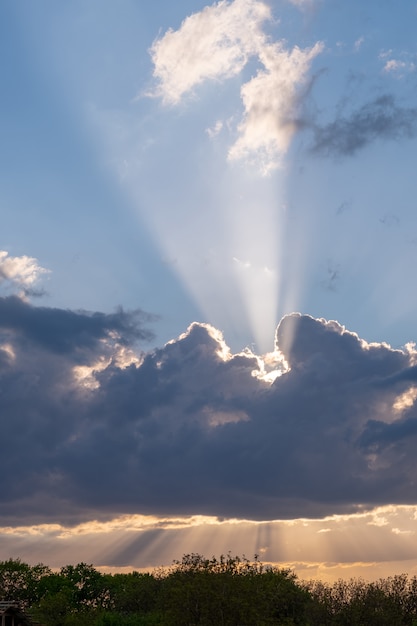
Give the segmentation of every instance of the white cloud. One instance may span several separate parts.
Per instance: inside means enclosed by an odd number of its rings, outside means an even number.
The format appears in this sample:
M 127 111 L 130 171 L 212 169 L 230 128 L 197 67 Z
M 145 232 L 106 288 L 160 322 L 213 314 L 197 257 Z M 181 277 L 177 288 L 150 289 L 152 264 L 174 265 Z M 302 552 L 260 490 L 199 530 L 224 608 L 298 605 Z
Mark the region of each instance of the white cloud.
M 290 142 L 298 127 L 297 116 L 301 98 L 300 87 L 305 81 L 312 60 L 322 49 L 321 42 L 306 50 L 295 47 L 291 50 L 286 49 L 283 42 L 273 42 L 262 29 L 264 22 L 272 20 L 269 6 L 256 0 L 236 0 L 230 2 L 223 1 L 188 17 L 177 31 L 170 30 L 152 45 L 151 54 L 154 65 L 154 76 L 159 82 L 154 94 L 161 97 L 166 104 L 178 104 L 184 96 L 206 80 L 222 80 L 236 75 L 242 71 L 250 57 L 256 57 L 261 66 L 256 75 L 241 86 L 241 97 L 244 107 L 244 116 L 238 127 L 238 138 L 229 151 L 229 160 L 245 160 L 257 163 L 264 174 L 279 165 L 280 158 L 287 150 Z M 218 124 L 209 132 L 210 138 L 219 128 Z
M 206 131 L 211 140 L 212 139 L 213 139 L 222 131 L 223 127 L 223 122 L 222 120 L 218 120 L 211 128 L 207 128 Z
M 178 104 L 182 96 L 207 79 L 218 80 L 231 77 L 239 73 L 245 65 L 249 57 L 255 54 L 265 37 L 261 29 L 262 22 L 270 18 L 270 10 L 267 5 L 256 0 L 236 0 L 230 3 L 223 0 L 217 4 L 205 8 L 200 12 L 187 17 L 177 31 L 169 30 L 162 38 L 155 41 L 150 52 L 155 67 L 154 76 L 159 82 L 155 95 L 162 97 L 165 102 L 171 104 Z
M 355 51 L 359 51 L 363 44 L 365 40 L 366 39 L 362 36 L 356 40 L 354 44 L 354 47 Z
M 49 271 L 39 265 L 36 258 L 26 256 L 16 257 L 9 256 L 7 251 L 0 250 L 0 285 L 6 283 L 13 284 L 24 288 L 28 288 L 32 286 L 37 282 L 41 275 Z
M 377 57 L 384 62 L 383 72 L 390 75 L 401 78 L 407 73 L 414 72 L 416 67 L 412 56 L 407 51 L 401 51 L 396 54 L 392 49 L 382 50 Z M 398 58 L 393 58 L 395 53 Z
M 304 51 L 296 47 L 291 51 L 285 50 L 281 44 L 267 45 L 260 53 L 260 59 L 265 67 L 252 79 L 241 87 L 241 94 L 245 109 L 245 116 L 239 127 L 240 136 L 229 152 L 229 159 L 251 158 L 253 154 L 261 164 L 261 168 L 265 174 L 279 165 L 279 156 L 285 153 L 298 126 L 297 115 L 299 100 L 299 87 L 305 80 L 311 61 L 322 49 L 322 44 L 318 43 L 312 48 Z
M 386 63 L 384 67 L 384 71 L 388 73 L 396 72 L 404 69 L 408 66 L 405 62 L 393 59 L 389 59 Z
M 397 535 L 410 535 L 414 534 L 414 531 L 412 530 L 402 530 L 398 528 L 392 528 L 392 533 L 396 534 Z
M 379 59 L 383 60 L 390 57 L 392 54 L 392 49 L 387 49 L 389 50 L 381 50 L 381 51 L 378 56 Z
M 233 261 L 240 267 L 247 269 L 251 267 L 251 263 L 248 261 L 244 261 L 236 257 L 233 257 Z

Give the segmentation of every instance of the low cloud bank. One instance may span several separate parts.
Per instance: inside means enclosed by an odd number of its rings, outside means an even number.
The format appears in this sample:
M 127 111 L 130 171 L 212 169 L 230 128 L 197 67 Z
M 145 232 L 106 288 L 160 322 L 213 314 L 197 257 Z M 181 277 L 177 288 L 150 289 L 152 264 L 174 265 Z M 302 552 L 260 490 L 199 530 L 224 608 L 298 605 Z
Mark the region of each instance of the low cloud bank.
M 294 314 L 282 318 L 276 332 L 276 353 L 263 359 L 249 352 L 231 354 L 219 331 L 207 325 L 193 323 L 181 337 L 149 353 L 137 351 L 149 336 L 149 319 L 144 313 L 119 311 L 111 315 L 35 307 L 15 296 L 0 298 L 0 411 L 2 422 L 2 453 L 0 457 L 0 520 L 2 525 L 56 520 L 65 523 L 109 517 L 128 512 L 160 515 L 197 514 L 254 519 L 278 519 L 346 512 L 389 503 L 415 503 L 417 415 L 415 405 L 417 375 L 415 347 L 397 351 L 385 344 L 368 344 L 336 322 Z M 274 366 L 277 372 L 264 376 Z

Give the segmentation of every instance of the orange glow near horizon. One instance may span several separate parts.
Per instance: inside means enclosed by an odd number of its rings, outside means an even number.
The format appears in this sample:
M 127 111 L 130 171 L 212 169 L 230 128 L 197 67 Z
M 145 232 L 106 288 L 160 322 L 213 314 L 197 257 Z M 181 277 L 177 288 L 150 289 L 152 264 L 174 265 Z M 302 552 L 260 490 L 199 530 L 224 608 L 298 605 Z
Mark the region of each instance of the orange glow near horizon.
M 417 505 L 411 506 L 387 506 L 349 515 L 335 515 L 319 519 L 305 519 L 262 521 L 231 519 L 223 520 L 208 516 L 164 517 L 136 515 L 124 515 L 107 521 L 93 520 L 70 527 L 58 524 L 46 524 L 0 528 L 1 545 L 0 558 L 5 559 L 12 555 L 32 563 L 42 561 L 56 569 L 69 563 L 89 562 L 102 571 L 149 571 L 159 567 L 167 567 L 187 553 L 196 552 L 208 557 L 229 553 L 253 558 L 256 553 L 262 562 L 280 567 L 290 567 L 302 579 L 316 578 L 330 582 L 337 579 L 358 576 L 370 579 L 406 572 L 411 576 L 417 573 L 417 549 L 415 545 L 415 536 L 417 528 Z

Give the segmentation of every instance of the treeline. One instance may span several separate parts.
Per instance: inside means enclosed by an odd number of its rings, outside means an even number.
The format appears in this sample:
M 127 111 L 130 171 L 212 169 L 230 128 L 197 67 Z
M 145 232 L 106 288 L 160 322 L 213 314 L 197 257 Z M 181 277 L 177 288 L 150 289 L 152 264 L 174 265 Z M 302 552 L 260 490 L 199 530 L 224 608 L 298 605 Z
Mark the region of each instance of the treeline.
M 299 581 L 292 571 L 263 565 L 256 557 L 253 561 L 230 555 L 207 559 L 198 554 L 189 554 L 171 567 L 157 570 L 152 573 L 102 574 L 91 565 L 83 564 L 65 566 L 58 573 L 41 564 L 31 566 L 16 558 L 0 562 L 0 601 L 17 601 L 35 621 L 46 626 L 230 626 L 261 626 L 278 625 L 325 626 L 329 625 L 364 626 L 417 626 L 417 577 L 410 578 L 404 574 L 373 582 L 366 582 L 362 579 L 340 580 L 331 585 L 316 581 L 306 583 Z

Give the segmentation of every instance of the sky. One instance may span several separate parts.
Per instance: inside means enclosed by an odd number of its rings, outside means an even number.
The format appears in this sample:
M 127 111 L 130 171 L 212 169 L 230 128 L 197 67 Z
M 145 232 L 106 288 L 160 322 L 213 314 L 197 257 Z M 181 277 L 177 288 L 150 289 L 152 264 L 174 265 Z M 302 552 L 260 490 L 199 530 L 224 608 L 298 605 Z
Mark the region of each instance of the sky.
M 417 228 L 415 158 L 417 147 L 417 1 L 359 0 L 225 0 L 208 5 L 203 1 L 80 0 L 27 3 L 4 0 L 0 6 L 0 408 L 2 451 L 0 458 L 0 559 L 17 558 L 54 567 L 83 561 L 114 572 L 168 565 L 186 553 L 258 555 L 266 562 L 292 567 L 301 578 L 376 577 L 405 572 L 417 575 L 417 462 L 417 347 L 415 273 L 417 258 Z

